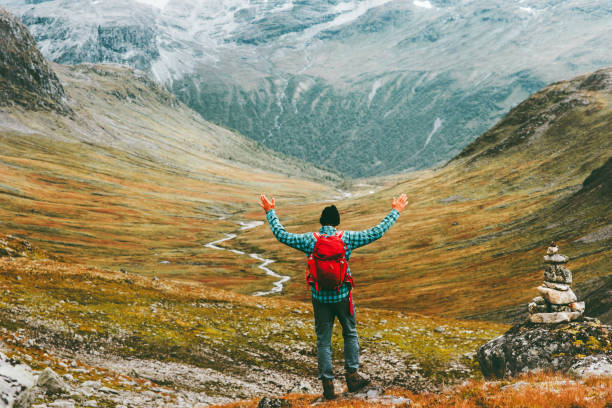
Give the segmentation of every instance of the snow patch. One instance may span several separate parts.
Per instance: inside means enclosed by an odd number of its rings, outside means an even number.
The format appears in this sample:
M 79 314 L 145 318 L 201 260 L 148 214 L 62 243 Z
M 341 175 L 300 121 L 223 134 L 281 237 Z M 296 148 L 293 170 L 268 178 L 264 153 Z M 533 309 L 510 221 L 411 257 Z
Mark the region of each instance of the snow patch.
M 434 122 L 434 125 L 432 130 L 429 134 L 423 147 L 424 148 L 429 144 L 434 134 L 439 130 L 442 125 L 443 122 L 442 119 L 438 118 L 436 118 Z
M 536 12 L 533 8 L 529 7 L 525 7 L 521 6 L 519 9 L 530 14 L 535 15 L 536 13 Z
M 382 86 L 383 83 L 381 79 L 378 79 L 373 83 L 372 88 L 368 96 L 369 101 L 368 104 L 368 109 L 370 106 L 372 101 L 376 94 L 378 89 Z
M 431 3 L 427 0 L 423 1 L 418 0 L 414 0 L 413 3 L 416 7 L 418 7 L 428 9 L 432 9 L 433 7 Z
M 138 2 L 144 4 L 150 5 L 159 9 L 163 9 L 165 7 L 169 0 L 135 0 Z M 93 4 L 100 3 L 100 1 L 97 1 Z

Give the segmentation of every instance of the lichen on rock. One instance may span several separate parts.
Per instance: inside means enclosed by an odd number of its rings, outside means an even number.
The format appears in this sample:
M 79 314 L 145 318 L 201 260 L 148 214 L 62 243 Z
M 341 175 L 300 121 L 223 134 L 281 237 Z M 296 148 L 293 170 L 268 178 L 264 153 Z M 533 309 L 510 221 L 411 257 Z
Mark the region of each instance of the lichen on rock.
M 595 319 L 547 325 L 537 324 L 529 322 L 516 325 L 503 335 L 481 346 L 477 353 L 480 368 L 484 376 L 501 378 L 527 372 L 534 372 L 544 370 L 551 370 L 569 373 L 572 368 L 583 359 L 589 356 L 596 362 L 605 359 L 609 361 L 612 356 L 612 327 L 604 324 Z M 588 373 L 588 369 L 583 372 Z

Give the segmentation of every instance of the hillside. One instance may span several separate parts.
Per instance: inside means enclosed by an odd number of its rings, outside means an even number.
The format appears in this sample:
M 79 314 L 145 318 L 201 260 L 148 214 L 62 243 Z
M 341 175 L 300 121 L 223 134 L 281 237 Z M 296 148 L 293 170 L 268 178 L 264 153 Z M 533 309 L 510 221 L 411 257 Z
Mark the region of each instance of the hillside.
M 131 0 L 83 1 L 62 0 L 50 1 L 4 0 L 0 3 L 16 14 L 29 26 L 48 59 L 65 64 L 108 61 L 124 63 L 148 72 L 206 119 L 230 127 L 275 150 L 317 163 L 324 163 L 351 177 L 368 177 L 436 166 L 453 157 L 526 97 L 551 82 L 561 80 L 611 65 L 610 8 L 588 0 L 553 1 L 527 0 L 505 2 L 444 0 L 405 1 L 379 0 L 309 1 L 277 0 L 244 0 L 225 2 L 170 0 L 160 9 Z
M 358 251 L 351 260 L 356 282 L 355 297 L 358 303 L 374 307 L 456 317 L 485 318 L 508 321 L 518 318 L 516 308 L 523 310 L 542 277 L 542 256 L 546 246 L 554 239 L 571 259 L 569 265 L 579 286 L 596 279 L 608 276 L 611 270 L 612 237 L 609 232 L 612 214 L 610 195 L 609 159 L 612 155 L 612 81 L 612 68 L 547 86 L 520 104 L 491 129 L 467 147 L 458 157 L 439 169 L 406 174 L 403 181 L 376 193 L 337 203 L 342 215 L 342 229 L 362 229 L 377 223 L 389 209 L 392 196 L 404 192 L 408 194 L 409 204 L 397 223 L 382 240 Z M 244 238 L 246 244 L 264 248 L 276 259 L 287 259 L 277 269 L 296 278 L 288 285 L 286 296 L 307 299 L 302 274 L 304 261 L 300 255 L 274 242 L 269 232 L 264 230 Z M 295 206 L 277 200 L 280 219 L 291 232 L 302 232 L 315 229 L 321 205 Z M 587 300 L 587 312 L 602 307 Z
M 3 85 L 24 99 L 10 99 L 0 107 L 0 226 L 4 232 L 22 236 L 59 257 L 117 269 L 123 268 L 148 274 L 178 274 L 195 273 L 202 277 L 228 275 L 223 285 L 250 293 L 270 287 L 271 281 L 256 267 L 259 262 L 247 256 L 236 261 L 223 253 L 205 248 L 204 244 L 241 228 L 239 213 L 246 208 L 257 208 L 256 197 L 261 191 L 272 189 L 291 201 L 339 194 L 329 185 L 340 180 L 335 174 L 277 154 L 227 129 L 210 124 L 140 72 L 125 67 L 106 65 L 81 65 L 70 67 L 48 63 L 42 58 L 26 28 L 14 18 L 2 12 L 0 31 L 7 40 L 0 44 L 6 71 L 11 71 L 19 81 L 3 75 Z M 38 75 L 17 75 L 26 66 Z
M 316 371 L 316 356 L 311 307 L 304 303 L 239 295 L 193 283 L 163 279 L 157 280 L 129 273 L 107 271 L 84 265 L 63 263 L 32 257 L 0 258 L 0 351 L 28 364 L 37 371 L 49 366 L 60 375 L 69 374 L 65 381 L 69 389 L 77 391 L 71 395 L 36 395 L 39 403 L 68 398 L 79 404 L 95 399 L 102 406 L 114 406 L 119 403 L 145 407 L 163 401 L 170 406 L 219 403 L 265 395 L 281 395 L 289 392 L 318 394 L 318 383 L 312 373 Z M 419 315 L 359 308 L 363 367 L 376 384 L 407 388 L 415 391 L 436 390 L 446 383 L 479 376 L 474 360 L 474 349 L 488 339 L 497 336 L 506 328 L 502 325 L 444 320 Z M 338 351 L 342 340 L 337 329 L 334 333 L 334 346 Z M 343 356 L 334 354 L 335 363 L 340 366 Z

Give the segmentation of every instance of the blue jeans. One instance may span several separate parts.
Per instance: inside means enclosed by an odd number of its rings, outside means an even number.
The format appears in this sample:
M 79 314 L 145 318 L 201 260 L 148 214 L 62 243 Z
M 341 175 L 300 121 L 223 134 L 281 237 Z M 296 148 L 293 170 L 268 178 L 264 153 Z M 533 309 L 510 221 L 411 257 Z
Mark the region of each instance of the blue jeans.
M 312 298 L 315 321 L 315 329 L 317 337 L 318 371 L 320 380 L 334 378 L 332 360 L 332 351 L 331 344 L 332 330 L 335 317 L 337 317 L 342 327 L 342 332 L 344 343 L 345 370 L 349 373 L 356 372 L 359 366 L 359 346 L 356 325 L 355 314 L 351 315 L 349 298 L 347 297 L 343 300 L 336 303 L 322 303 Z

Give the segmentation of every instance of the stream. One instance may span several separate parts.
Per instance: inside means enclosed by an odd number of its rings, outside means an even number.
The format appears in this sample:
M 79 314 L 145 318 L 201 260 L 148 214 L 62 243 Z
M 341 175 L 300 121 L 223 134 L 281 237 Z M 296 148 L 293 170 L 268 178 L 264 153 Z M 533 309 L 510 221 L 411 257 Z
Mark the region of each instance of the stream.
M 268 275 L 279 279 L 273 283 L 273 287 L 268 291 L 259 291 L 254 293 L 253 296 L 264 296 L 282 292 L 284 285 L 291 277 L 287 276 L 279 275 L 267 266 L 276 261 L 272 259 L 263 258 L 260 254 L 250 253 L 248 256 L 261 262 L 258 266 L 258 268 L 264 271 Z M 204 246 L 211 249 L 228 251 L 238 255 L 248 255 L 244 252 L 239 250 L 226 248 L 217 245 L 230 240 L 237 238 L 237 234 L 225 234 L 227 237 L 205 244 Z M 240 231 L 248 230 L 264 224 L 262 221 L 258 221 L 244 222 L 242 221 L 238 223 L 241 225 Z

